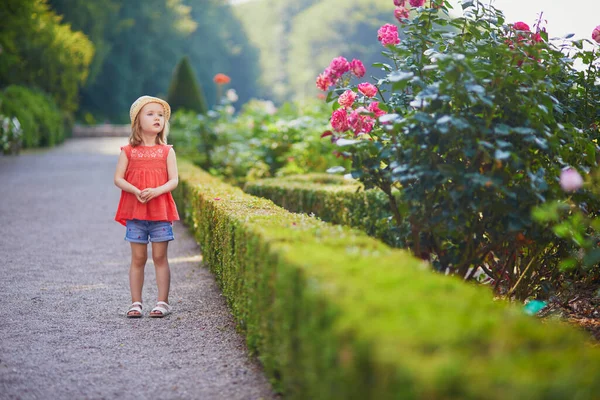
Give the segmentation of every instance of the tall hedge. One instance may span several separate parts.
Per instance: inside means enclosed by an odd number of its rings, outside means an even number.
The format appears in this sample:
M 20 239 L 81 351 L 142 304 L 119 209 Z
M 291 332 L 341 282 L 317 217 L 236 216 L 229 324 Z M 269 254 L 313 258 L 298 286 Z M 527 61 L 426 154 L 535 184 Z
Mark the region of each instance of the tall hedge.
M 207 106 L 202 89 L 197 80 L 188 56 L 184 56 L 180 61 L 176 67 L 169 87 L 167 99 L 171 107 L 173 112 L 181 109 L 190 111 L 194 111 L 201 114 L 206 114 L 207 110 Z

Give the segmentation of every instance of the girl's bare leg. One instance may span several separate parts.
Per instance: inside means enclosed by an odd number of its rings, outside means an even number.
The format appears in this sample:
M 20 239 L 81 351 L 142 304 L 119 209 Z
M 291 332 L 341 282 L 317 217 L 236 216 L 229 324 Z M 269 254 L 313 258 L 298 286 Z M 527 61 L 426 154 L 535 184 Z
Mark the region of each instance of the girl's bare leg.
M 163 301 L 169 304 L 168 297 L 169 299 L 170 281 L 170 269 L 167 256 L 168 245 L 168 241 L 163 242 L 152 242 L 152 255 L 156 273 L 156 278 L 158 289 L 158 301 Z
M 137 243 L 131 243 L 131 262 L 129 274 L 131 297 L 133 302 L 142 302 L 142 291 L 144 280 L 144 271 L 147 258 L 147 244 Z M 138 315 L 138 311 L 131 311 L 129 315 Z

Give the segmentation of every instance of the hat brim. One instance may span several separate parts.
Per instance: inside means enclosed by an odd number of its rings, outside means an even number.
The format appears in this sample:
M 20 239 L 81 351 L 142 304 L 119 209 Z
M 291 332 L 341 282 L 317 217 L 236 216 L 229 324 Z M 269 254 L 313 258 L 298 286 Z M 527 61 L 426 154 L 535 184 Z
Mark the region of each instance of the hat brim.
M 168 122 L 170 118 L 171 113 L 171 109 L 169 104 L 165 101 L 159 98 L 150 96 L 142 96 L 136 100 L 132 105 L 130 109 L 130 118 L 132 127 L 139 113 L 144 106 L 150 103 L 158 103 L 162 105 L 165 111 L 165 121 Z

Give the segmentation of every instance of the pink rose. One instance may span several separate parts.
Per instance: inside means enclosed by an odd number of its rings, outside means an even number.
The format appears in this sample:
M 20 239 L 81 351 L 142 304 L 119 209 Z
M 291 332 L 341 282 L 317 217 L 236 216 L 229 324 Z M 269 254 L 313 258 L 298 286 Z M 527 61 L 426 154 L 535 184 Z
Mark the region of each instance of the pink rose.
M 354 132 L 355 136 L 361 133 L 370 133 L 372 130 L 375 122 L 373 118 L 367 115 L 362 115 L 362 111 L 367 111 L 362 107 L 353 111 L 348 117 L 348 123 L 350 127 Z
M 395 18 L 401 23 L 405 23 L 404 22 L 405 19 L 409 19 L 409 11 L 407 8 L 403 7 L 396 7 L 394 14 Z
M 332 116 L 330 121 L 332 126 L 335 131 L 339 132 L 343 132 L 348 130 L 349 126 L 348 121 L 348 117 L 345 109 L 341 108 L 336 110 L 332 114 Z
M 351 90 L 347 90 L 339 96 L 338 101 L 338 102 L 342 107 L 347 108 L 351 107 L 355 100 L 357 96 L 357 94 L 353 91 Z
M 393 1 L 395 6 L 400 7 L 404 7 L 406 2 L 406 0 L 395 0 Z
M 409 0 L 410 5 L 413 7 L 419 7 L 424 5 L 425 1 L 426 0 Z
M 351 63 L 350 64 L 350 69 L 353 74 L 357 77 L 360 78 L 364 76 L 366 72 L 364 65 L 361 61 L 357 59 L 353 59 Z
M 323 91 L 326 91 L 335 83 L 331 80 L 329 71 L 326 70 L 326 71 L 322 73 L 317 77 L 316 84 L 317 88 L 318 88 Z
M 592 32 L 592 39 L 598 43 L 600 43 L 600 26 L 599 24 Z
M 362 129 L 364 133 L 370 133 L 372 130 L 374 126 L 375 122 L 375 120 L 369 116 L 362 116 L 363 120 L 363 124 Z
M 361 93 L 370 98 L 375 96 L 377 93 L 377 89 L 373 84 L 365 82 L 366 83 L 361 83 L 358 85 L 358 89 Z
M 375 101 L 369 104 L 368 111 L 372 113 L 378 118 L 381 116 L 386 114 L 386 112 L 380 109 L 379 106 L 379 102 Z
M 399 44 L 400 40 L 398 36 L 398 30 L 396 26 L 391 24 L 384 24 L 378 31 L 378 40 L 385 46 L 392 44 Z
M 525 23 L 520 21 L 513 24 L 514 29 L 522 31 L 530 31 L 530 27 Z
M 342 76 L 342 75 L 350 70 L 350 64 L 345 57 L 340 56 L 333 59 L 330 64 L 329 68 L 331 72 L 331 76 L 336 79 Z
M 583 185 L 583 179 L 579 173 L 573 168 L 569 168 L 562 171 L 560 177 L 560 185 L 564 191 L 569 192 L 573 192 L 579 190 Z

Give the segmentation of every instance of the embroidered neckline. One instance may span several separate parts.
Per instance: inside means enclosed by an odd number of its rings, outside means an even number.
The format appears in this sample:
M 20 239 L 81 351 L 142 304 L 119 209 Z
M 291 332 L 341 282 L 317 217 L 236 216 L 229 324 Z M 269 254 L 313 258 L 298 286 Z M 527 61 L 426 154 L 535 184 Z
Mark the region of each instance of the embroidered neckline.
M 131 149 L 131 156 L 134 158 L 163 158 L 164 154 L 164 149 L 161 147 L 157 147 L 161 145 L 156 145 L 154 146 L 136 146 Z

